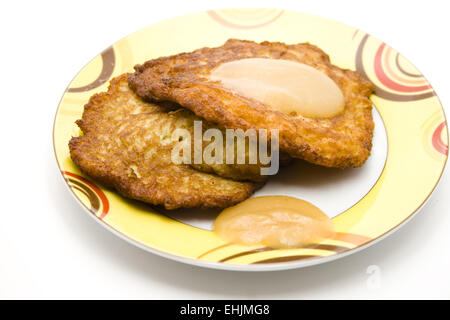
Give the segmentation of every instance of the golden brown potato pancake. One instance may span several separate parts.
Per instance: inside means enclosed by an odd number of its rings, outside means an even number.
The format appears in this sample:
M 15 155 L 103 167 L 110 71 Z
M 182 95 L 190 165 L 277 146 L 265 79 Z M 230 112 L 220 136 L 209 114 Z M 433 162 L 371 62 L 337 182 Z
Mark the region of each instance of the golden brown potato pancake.
M 215 48 L 202 48 L 189 53 L 183 53 L 168 57 L 163 57 L 145 62 L 144 64 L 135 66 L 135 73 L 129 75 L 129 84 L 139 96 L 149 101 L 173 101 L 192 111 L 198 116 L 232 129 L 279 129 L 280 149 L 295 158 L 301 158 L 313 163 L 330 167 L 357 167 L 362 165 L 370 154 L 373 134 L 372 105 L 368 98 L 374 89 L 372 84 L 353 71 L 341 69 L 331 64 L 328 55 L 317 47 L 307 43 L 289 45 L 277 42 L 267 42 L 257 43 L 250 41 L 230 39 L 223 46 Z M 289 115 L 274 110 L 260 102 L 245 97 L 227 90 L 219 81 L 213 81 L 208 78 L 212 70 L 223 63 L 246 58 L 261 58 L 282 59 L 302 63 L 313 67 L 329 76 L 342 91 L 345 101 L 344 112 L 331 118 L 308 118 L 297 115 Z
M 173 164 L 171 157 L 171 151 L 175 143 L 171 138 L 171 133 L 178 128 L 191 128 L 194 120 L 200 119 L 188 110 L 182 109 L 170 111 L 174 106 L 162 106 L 142 101 L 128 86 L 126 74 L 112 80 L 108 91 L 93 95 L 85 107 L 82 118 L 77 123 L 84 135 L 72 138 L 69 143 L 71 157 L 81 170 L 105 185 L 114 188 L 124 196 L 143 201 L 156 205 L 164 205 L 167 210 L 182 207 L 213 207 L 222 208 L 230 206 L 246 199 L 262 184 L 250 182 L 238 182 L 195 170 L 191 166 L 184 164 Z M 223 165 L 219 169 L 226 171 L 231 175 L 245 175 L 246 169 L 239 168 L 239 172 Z

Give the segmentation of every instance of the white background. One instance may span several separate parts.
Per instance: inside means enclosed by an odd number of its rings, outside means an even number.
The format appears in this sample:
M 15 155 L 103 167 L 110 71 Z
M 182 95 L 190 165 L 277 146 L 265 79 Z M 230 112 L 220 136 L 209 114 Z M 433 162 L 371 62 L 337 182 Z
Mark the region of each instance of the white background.
M 450 298 L 450 226 L 448 169 L 428 203 L 419 214 L 399 231 L 377 244 L 363 251 L 337 261 L 304 269 L 267 273 L 240 273 L 209 270 L 177 263 L 144 252 L 109 233 L 86 214 L 67 191 L 58 172 L 52 149 L 52 121 L 60 98 L 70 80 L 90 59 L 117 40 L 143 27 L 171 17 L 213 8 L 250 6 L 286 8 L 319 15 L 340 21 L 365 31 L 383 40 L 405 55 L 424 73 L 437 92 L 448 114 L 450 103 L 449 76 L 450 66 L 448 33 L 450 29 L 447 1 L 281 1 L 128 1 L 3 1 L 0 6 L 1 122 L 1 144 L 0 273 L 0 298 L 148 298 L 234 299 L 246 298 L 279 299 L 320 298 Z M 374 264 L 381 270 L 380 287 L 368 286 L 367 268 Z

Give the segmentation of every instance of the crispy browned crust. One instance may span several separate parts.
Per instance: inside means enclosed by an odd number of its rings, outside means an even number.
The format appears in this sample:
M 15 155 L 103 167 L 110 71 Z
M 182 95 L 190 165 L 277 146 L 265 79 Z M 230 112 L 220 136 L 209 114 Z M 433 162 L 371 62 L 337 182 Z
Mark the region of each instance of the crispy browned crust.
M 374 89 L 373 85 L 355 72 L 341 69 L 331 64 L 328 55 L 316 46 L 306 43 L 292 45 L 276 42 L 263 42 L 259 44 L 251 41 L 231 39 L 219 48 L 204 48 L 188 53 L 183 53 L 168 57 L 164 57 L 148 61 L 142 65 L 135 66 L 135 73 L 129 75 L 129 84 L 139 96 L 151 101 L 174 101 L 191 110 L 199 116 L 232 129 L 280 129 L 280 149 L 287 152 L 292 157 L 301 158 L 313 163 L 330 167 L 357 167 L 362 165 L 370 154 L 374 124 L 372 120 L 372 104 L 368 98 Z M 309 65 L 327 74 L 342 90 L 346 101 L 346 105 L 343 113 L 332 118 L 316 119 L 288 115 L 278 112 L 259 102 L 228 91 L 219 82 L 209 80 L 208 77 L 212 69 L 225 62 L 253 57 L 291 60 Z
M 112 80 L 108 91 L 93 95 L 85 107 L 82 118 L 76 122 L 85 135 L 72 138 L 69 143 L 71 157 L 81 170 L 106 186 L 113 187 L 124 196 L 143 201 L 156 205 L 163 205 L 168 209 L 183 207 L 212 207 L 223 208 L 237 203 L 249 197 L 262 184 L 247 182 L 239 182 L 223 178 L 216 175 L 200 172 L 187 165 L 176 165 L 171 160 L 171 152 L 174 142 L 170 141 L 171 134 L 175 129 L 189 127 L 197 117 L 188 110 L 166 112 L 168 108 L 142 101 L 128 86 L 126 74 Z

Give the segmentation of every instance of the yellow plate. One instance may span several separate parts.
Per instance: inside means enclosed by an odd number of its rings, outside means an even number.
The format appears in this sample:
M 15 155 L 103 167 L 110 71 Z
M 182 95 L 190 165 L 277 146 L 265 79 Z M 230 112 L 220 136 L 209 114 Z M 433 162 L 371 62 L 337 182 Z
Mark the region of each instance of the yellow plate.
M 318 17 L 295 12 L 273 9 L 228 9 L 198 13 L 176 18 L 147 27 L 120 40 L 97 56 L 82 69 L 71 82 L 63 96 L 56 114 L 54 126 L 54 148 L 59 167 L 68 186 L 77 199 L 97 221 L 121 237 L 142 248 L 165 257 L 195 265 L 220 269 L 254 271 L 289 269 L 326 262 L 349 254 L 364 248 L 397 229 L 415 214 L 429 197 L 439 180 L 447 160 L 448 134 L 444 112 L 438 98 L 430 85 L 418 70 L 399 53 L 381 41 L 361 31 L 337 22 Z M 329 54 L 334 65 L 355 70 L 376 84 L 376 92 L 371 98 L 374 105 L 375 134 L 372 155 L 362 168 L 343 170 L 321 168 L 298 162 L 283 170 L 256 195 L 279 194 L 292 195 L 314 203 L 333 218 L 338 234 L 336 238 L 307 248 L 276 250 L 260 246 L 245 246 L 226 243 L 209 230 L 214 215 L 200 215 L 194 211 L 170 213 L 170 217 L 145 204 L 123 198 L 111 190 L 105 189 L 90 178 L 82 174 L 69 157 L 68 142 L 72 136 L 76 136 L 80 133 L 74 122 L 81 117 L 84 105 L 92 94 L 106 90 L 110 79 L 125 72 L 132 72 L 134 65 L 153 58 L 189 51 L 202 47 L 222 45 L 229 37 L 259 41 L 280 41 L 288 43 L 308 42 L 317 45 Z

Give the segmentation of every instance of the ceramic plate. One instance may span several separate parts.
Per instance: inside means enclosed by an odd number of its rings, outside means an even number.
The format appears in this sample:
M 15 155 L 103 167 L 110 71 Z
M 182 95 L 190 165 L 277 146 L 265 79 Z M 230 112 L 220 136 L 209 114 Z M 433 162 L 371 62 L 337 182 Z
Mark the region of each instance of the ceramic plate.
M 56 114 L 54 126 L 54 145 L 57 162 L 70 191 L 92 217 L 115 234 L 148 251 L 168 258 L 195 265 L 220 269 L 254 271 L 289 269 L 316 264 L 339 258 L 364 248 L 397 229 L 415 214 L 429 197 L 439 180 L 447 160 L 448 134 L 444 112 L 437 96 L 424 76 L 407 60 L 393 48 L 364 32 L 331 20 L 295 12 L 273 9 L 228 9 L 198 13 L 173 19 L 147 27 L 120 40 L 99 54 L 77 74 L 64 93 Z M 355 70 L 375 84 L 376 92 L 371 96 L 375 126 L 372 154 L 362 168 L 344 170 L 324 168 L 297 161 L 283 169 L 254 195 L 289 195 L 306 200 L 316 205 L 331 217 L 338 232 L 336 238 L 302 248 L 277 250 L 261 246 L 248 246 L 226 243 L 210 230 L 217 211 L 181 210 L 170 212 L 158 212 L 151 206 L 121 197 L 113 191 L 106 189 L 80 171 L 70 159 L 68 145 L 70 137 L 80 135 L 75 121 L 81 117 L 84 105 L 92 94 L 106 90 L 110 79 L 123 73 L 133 71 L 133 66 L 153 58 L 191 51 L 204 46 L 221 46 L 229 37 L 259 41 L 279 41 L 287 43 L 309 42 L 318 46 L 330 55 L 332 63 L 340 67 Z

